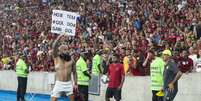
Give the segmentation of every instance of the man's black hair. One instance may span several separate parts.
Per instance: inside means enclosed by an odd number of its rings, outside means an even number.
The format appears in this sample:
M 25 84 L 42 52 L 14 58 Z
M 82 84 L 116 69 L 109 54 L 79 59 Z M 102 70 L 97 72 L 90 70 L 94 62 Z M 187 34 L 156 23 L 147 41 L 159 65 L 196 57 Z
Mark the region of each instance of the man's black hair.
M 59 54 L 59 57 L 65 61 L 70 61 L 71 59 L 71 57 L 69 53 L 63 53 Z

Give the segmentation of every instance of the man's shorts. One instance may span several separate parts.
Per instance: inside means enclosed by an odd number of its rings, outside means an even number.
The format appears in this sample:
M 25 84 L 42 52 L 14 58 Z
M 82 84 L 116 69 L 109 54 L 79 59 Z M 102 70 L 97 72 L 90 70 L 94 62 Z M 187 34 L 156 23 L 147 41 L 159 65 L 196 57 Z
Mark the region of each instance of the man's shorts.
M 73 87 L 71 81 L 66 82 L 56 81 L 55 85 L 52 92 L 51 97 L 57 97 L 57 98 L 61 96 L 62 93 L 65 93 L 66 96 L 72 95 L 73 93 Z
M 121 100 L 121 88 L 120 90 L 116 88 L 109 88 L 108 86 L 106 93 L 106 98 L 110 98 L 114 97 L 115 100 Z

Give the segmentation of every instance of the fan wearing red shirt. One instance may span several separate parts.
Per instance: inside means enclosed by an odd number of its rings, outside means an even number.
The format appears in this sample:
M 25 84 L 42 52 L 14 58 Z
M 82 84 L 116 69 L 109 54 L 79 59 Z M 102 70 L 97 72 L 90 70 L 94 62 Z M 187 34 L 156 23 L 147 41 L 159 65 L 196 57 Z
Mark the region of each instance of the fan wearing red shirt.
M 187 56 L 189 55 L 187 51 L 185 50 L 183 50 L 181 54 L 181 56 L 178 61 L 179 68 L 181 72 L 186 73 L 187 72 L 191 72 L 193 67 L 193 60 Z
M 124 82 L 125 76 L 123 64 L 120 63 L 119 57 L 118 55 L 114 55 L 112 59 L 113 63 L 109 65 L 108 73 L 109 81 L 109 82 L 106 93 L 106 101 L 110 101 L 110 98 L 113 98 L 113 96 L 116 101 L 120 101 L 121 99 L 121 90 Z

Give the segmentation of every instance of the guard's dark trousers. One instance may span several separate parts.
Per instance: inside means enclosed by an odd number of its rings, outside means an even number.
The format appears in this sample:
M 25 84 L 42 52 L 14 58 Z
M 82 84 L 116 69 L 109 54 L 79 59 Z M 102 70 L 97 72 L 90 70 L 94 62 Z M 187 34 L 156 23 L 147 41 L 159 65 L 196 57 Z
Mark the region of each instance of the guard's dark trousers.
M 25 101 L 24 97 L 26 93 L 27 83 L 27 77 L 17 77 L 18 82 L 17 95 L 17 101 Z

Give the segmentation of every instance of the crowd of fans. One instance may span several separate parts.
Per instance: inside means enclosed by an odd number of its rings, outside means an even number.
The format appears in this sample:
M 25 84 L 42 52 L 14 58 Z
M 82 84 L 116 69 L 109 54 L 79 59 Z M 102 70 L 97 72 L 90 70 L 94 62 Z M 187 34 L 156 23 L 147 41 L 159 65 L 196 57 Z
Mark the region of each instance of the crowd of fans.
M 27 57 L 27 61 L 31 67 L 33 71 L 54 71 L 54 65 L 50 52 L 53 41 L 57 38 L 58 34 L 51 33 L 51 14 L 53 9 L 60 9 L 79 13 L 80 17 L 78 20 L 76 31 L 76 36 L 72 37 L 68 37 L 68 41 L 66 42 L 69 46 L 71 52 L 80 52 L 86 50 L 91 52 L 91 57 L 95 54 L 97 50 L 103 50 L 103 61 L 107 61 L 110 54 L 117 53 L 119 54 L 124 65 L 128 67 L 128 71 L 135 75 L 149 75 L 149 63 L 143 65 L 149 50 L 154 47 L 160 50 L 168 49 L 172 51 L 175 57 L 179 58 L 184 56 L 185 52 L 192 60 L 195 67 L 196 61 L 201 59 L 201 38 L 201 0 L 7 0 L 0 0 L 0 42 L 2 46 L 0 49 L 0 69 L 14 69 L 15 61 L 15 57 L 20 51 Z M 177 59 L 179 63 L 181 59 Z M 186 50 L 186 52 L 182 51 Z M 192 67 L 191 71 L 193 71 Z

